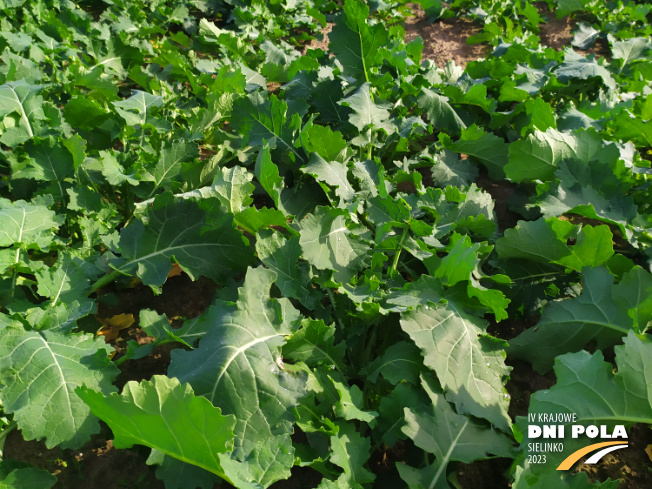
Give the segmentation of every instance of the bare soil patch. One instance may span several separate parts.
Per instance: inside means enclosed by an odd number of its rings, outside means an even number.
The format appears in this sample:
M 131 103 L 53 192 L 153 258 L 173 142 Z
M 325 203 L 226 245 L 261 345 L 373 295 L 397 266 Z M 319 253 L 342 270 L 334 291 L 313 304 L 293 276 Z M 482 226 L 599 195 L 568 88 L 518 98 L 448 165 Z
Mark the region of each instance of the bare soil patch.
M 574 36 L 573 31 L 577 23 L 577 20 L 568 16 L 558 18 L 545 2 L 539 2 L 533 5 L 535 5 L 544 22 L 539 25 L 539 35 L 542 45 L 558 50 L 562 50 L 567 47 L 572 47 L 571 42 Z M 600 37 L 588 50 L 581 50 L 574 47 L 572 48 L 585 56 L 590 54 L 594 54 L 598 57 L 608 57 L 611 53 L 607 42 Z
M 481 28 L 470 20 L 462 18 L 455 18 L 438 20 L 434 23 L 430 22 L 422 7 L 417 4 L 409 4 L 414 16 L 405 20 L 405 39 L 407 43 L 419 36 L 423 39 L 424 47 L 422 58 L 433 60 L 437 66 L 444 67 L 448 61 L 453 61 L 458 65 L 464 67 L 469 62 L 486 56 L 490 49 L 485 45 L 470 45 L 465 42 L 469 36 L 480 32 Z

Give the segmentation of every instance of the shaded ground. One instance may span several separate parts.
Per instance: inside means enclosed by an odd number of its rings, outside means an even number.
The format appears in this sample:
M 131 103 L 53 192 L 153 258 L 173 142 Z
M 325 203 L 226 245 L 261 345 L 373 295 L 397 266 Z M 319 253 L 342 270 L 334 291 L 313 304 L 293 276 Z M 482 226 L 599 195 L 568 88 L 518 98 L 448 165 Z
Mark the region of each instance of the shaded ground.
M 35 468 L 47 470 L 59 479 L 54 489 L 164 489 L 163 483 L 155 479 L 154 469 L 145 463 L 149 453 L 149 448 L 135 446 L 127 450 L 118 450 L 113 447 L 111 430 L 103 422 L 100 434 L 93 436 L 91 441 L 78 450 L 63 450 L 58 447 L 48 450 L 43 442 L 25 442 L 18 431 L 11 432 L 6 442 L 4 453 L 6 457 L 27 462 Z

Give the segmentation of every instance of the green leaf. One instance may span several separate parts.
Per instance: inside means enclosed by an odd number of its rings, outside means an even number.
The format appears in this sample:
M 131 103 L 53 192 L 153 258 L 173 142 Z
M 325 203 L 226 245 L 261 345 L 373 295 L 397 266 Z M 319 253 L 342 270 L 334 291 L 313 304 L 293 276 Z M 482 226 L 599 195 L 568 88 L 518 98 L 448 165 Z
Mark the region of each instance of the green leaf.
M 507 177 L 518 183 L 527 180 L 539 180 L 548 181 L 553 179 L 556 170 L 563 160 L 574 159 L 587 165 L 596 160 L 610 162 L 618 159 L 618 150 L 612 145 L 605 145 L 600 135 L 593 131 L 578 131 L 571 133 L 563 133 L 551 128 L 544 132 L 536 131 L 527 138 L 516 141 L 509 146 L 509 163 L 504 167 Z
M 250 206 L 253 201 L 252 194 L 255 187 L 251 182 L 253 176 L 244 168 L 239 166 L 228 168 L 221 168 L 214 178 L 212 187 L 221 203 L 233 214 L 237 214 L 246 208 Z
M 229 452 L 233 449 L 233 430 L 236 423 L 235 417 L 231 415 L 225 416 L 204 397 L 196 397 L 188 384 L 183 385 L 177 380 L 154 374 L 151 381 L 128 382 L 120 395 L 116 394 L 106 396 L 87 387 L 79 387 L 76 392 L 89 407 L 93 413 L 108 424 L 114 435 L 114 447 L 119 448 L 129 448 L 135 444 L 148 446 L 184 462 L 196 465 L 221 477 L 226 478 L 217 455 Z
M 535 392 L 531 397 L 529 412 L 535 414 L 535 424 L 541 425 L 536 413 L 574 413 L 576 421 L 572 425 L 621 425 L 630 426 L 635 423 L 651 424 L 652 420 L 652 387 L 649 382 L 650 360 L 652 345 L 647 337 L 640 338 L 632 331 L 624 339 L 623 344 L 614 347 L 616 368 L 609 362 L 605 362 L 601 351 L 591 354 L 585 351 L 558 356 L 555 364 L 556 384 L 547 390 Z M 555 467 L 574 451 L 591 444 L 591 439 L 585 436 L 575 439 L 567 435 L 562 453 L 548 452 L 546 464 L 530 464 L 517 470 L 516 487 L 525 489 L 529 488 L 544 489 L 548 487 L 562 487 L 572 489 L 603 487 L 615 489 L 620 481 L 608 482 L 598 486 L 589 485 L 584 472 L 572 476 L 573 471 L 554 471 Z M 540 441 L 528 438 L 526 426 L 520 426 L 524 436 L 521 445 L 523 449 L 531 442 Z M 570 432 L 569 422 L 565 427 L 566 433 Z M 559 477 L 565 473 L 571 476 L 565 477 Z M 523 417 L 519 423 L 526 424 Z
M 198 340 L 196 334 L 199 334 L 199 338 L 203 337 L 204 331 L 199 332 L 202 328 L 194 328 L 191 330 L 186 325 L 181 329 L 173 329 L 170 324 L 169 320 L 165 314 L 160 315 L 154 311 L 149 309 L 141 309 L 138 324 L 148 336 L 155 338 L 157 344 L 162 344 L 172 342 L 178 342 L 191 349 L 193 343 Z
M 337 417 L 348 421 L 353 420 L 363 421 L 373 428 L 375 425 L 375 419 L 379 414 L 374 411 L 364 411 L 364 405 L 365 403 L 363 393 L 359 387 L 355 385 L 349 387 L 347 384 L 331 379 L 334 388 L 339 396 L 339 400 L 333 404 L 333 411 Z
M 168 374 L 191 384 L 196 394 L 205 396 L 226 414 L 232 414 L 236 417 L 234 449 L 232 455 L 221 457 L 221 462 L 229 479 L 238 479 L 257 483 L 265 487 L 280 479 L 288 478 L 294 461 L 291 438 L 294 420 L 292 409 L 305 392 L 305 377 L 284 369 L 280 353 L 285 337 L 292 334 L 297 325 L 299 315 L 287 299 L 273 299 L 269 298 L 270 288 L 276 277 L 276 272 L 259 268 L 249 270 L 239 293 L 235 308 L 223 314 L 212 326 L 201 341 L 198 348 L 190 352 L 174 350 Z
M 28 203 L 22 200 L 12 202 L 3 198 L 0 201 L 0 246 L 5 247 L 16 245 L 23 249 L 31 249 L 38 248 L 46 251 L 53 241 L 54 235 L 59 226 L 63 224 L 64 216 L 58 215 L 43 205 Z
M 10 463 L 5 461 L 0 464 L 0 489 L 49 489 L 57 483 L 57 478 L 45 470 L 37 469 L 29 467 L 19 468 L 12 468 Z
M 432 168 L 432 176 L 434 185 L 438 187 L 445 187 L 449 185 L 461 187 L 468 187 L 474 182 L 478 175 L 478 167 L 471 161 L 467 159 L 465 160 L 460 159 L 454 152 L 446 149 L 431 156 L 434 164 Z
M 594 267 L 604 264 L 613 254 L 613 236 L 607 225 L 583 227 L 576 236 L 577 240 L 575 245 L 569 246 L 565 243 L 576 231 L 577 227 L 567 222 L 552 218 L 547 220 L 541 218 L 535 221 L 519 221 L 515 227 L 505 231 L 504 236 L 496 241 L 496 249 L 500 257 L 506 259 L 525 259 L 545 263 L 552 262 L 579 271 L 586 267 Z
M 62 254 L 56 264 L 47 270 L 36 272 L 35 275 L 38 283 L 37 290 L 40 295 L 51 299 L 50 307 L 55 307 L 58 303 L 69 304 L 76 300 L 81 303 L 87 300 L 86 293 L 90 287 L 89 281 L 86 277 L 82 268 L 83 264 L 80 259 L 76 259 L 67 254 Z
M 333 161 L 344 162 L 345 157 L 348 144 L 339 131 L 334 132 L 331 127 L 311 124 L 306 128 L 304 128 L 300 135 L 302 146 L 308 154 L 312 153 L 316 153 L 326 161 Z
M 162 452 L 153 448 L 147 460 L 147 465 L 157 465 L 156 472 L 156 478 L 164 482 L 166 489 L 197 489 L 198 487 L 202 489 L 213 489 L 220 479 L 214 474 L 195 465 L 188 464 L 177 459 L 166 455 Z
M 382 441 L 390 447 L 394 446 L 398 440 L 405 440 L 406 436 L 401 429 L 405 424 L 405 408 L 414 408 L 428 403 L 429 401 L 419 383 L 413 384 L 403 382 L 398 384 L 390 393 L 382 397 L 378 408 L 379 412 L 378 425 L 375 429 L 377 433 L 382 433 Z
M 99 432 L 99 424 L 88 408 L 76 394 L 75 389 L 84 384 L 108 394 L 116 389 L 110 384 L 119 371 L 109 360 L 108 355 L 113 349 L 104 343 L 103 339 L 95 340 L 91 334 L 66 334 L 54 331 L 25 331 L 22 327 L 10 326 L 2 330 L 0 338 L 0 397 L 4 411 L 13 414 L 26 440 L 45 438 L 48 449 L 60 444 L 62 448 L 79 448 L 90 439 L 90 435 Z
M 513 489 L 547 489 L 551 487 L 558 489 L 618 489 L 622 483 L 620 479 L 613 481 L 609 479 L 601 483 L 589 481 L 588 473 L 582 471 L 574 473 L 570 471 L 555 471 L 549 466 L 553 464 L 544 464 L 539 467 L 547 469 L 534 475 L 530 472 L 535 466 L 530 464 L 529 470 L 519 466 L 515 469 L 514 481 L 512 485 Z M 577 449 L 582 448 L 577 445 Z M 547 454 L 548 459 L 551 457 Z
M 373 25 L 366 23 L 369 16 L 369 8 L 365 3 L 354 0 L 346 0 L 341 14 L 337 16 L 330 38 L 329 51 L 335 54 L 335 59 L 341 64 L 342 74 L 353 78 L 360 82 L 369 82 L 372 68 L 380 63 L 380 48 L 384 48 L 388 41 L 388 33 L 384 24 L 380 22 Z
M 611 363 L 605 362 L 601 352 L 590 354 L 584 351 L 559 356 L 555 363 L 556 384 L 550 389 L 546 391 L 535 392 L 532 396 L 529 412 L 554 413 L 576 413 L 578 422 L 584 423 L 595 421 L 602 423 L 614 422 L 630 424 L 637 423 L 652 424 L 652 386 L 649 382 L 651 365 L 649 360 L 652 354 L 652 343 L 646 338 L 640 338 L 631 330 L 623 340 L 623 344 L 614 347 L 617 369 L 616 374 Z
M 556 356 L 566 353 L 578 351 L 591 342 L 595 342 L 597 347 L 601 349 L 616 343 L 633 328 L 634 322 L 624 306 L 626 296 L 630 301 L 636 297 L 641 297 L 645 292 L 639 289 L 639 283 L 646 291 L 649 287 L 649 276 L 642 282 L 635 280 L 636 268 L 625 275 L 631 277 L 617 285 L 613 284 L 614 277 L 605 267 L 592 268 L 584 269 L 583 283 L 584 287 L 579 297 L 550 303 L 544 310 L 540 320 L 535 327 L 526 330 L 510 341 L 509 354 L 514 358 L 522 359 L 531 363 L 536 371 L 544 373 L 552 369 Z M 635 310 L 637 305 L 629 301 L 629 306 Z
M 109 119 L 110 115 L 110 111 L 102 104 L 90 98 L 76 95 L 71 98 L 66 104 L 63 110 L 65 120 L 75 128 L 88 130 L 92 130 L 101 125 Z
M 134 186 L 139 186 L 140 180 L 134 173 L 126 174 L 124 168 L 120 163 L 113 152 L 107 151 L 101 151 L 100 154 L 102 166 L 102 173 L 108 183 L 114 186 L 118 186 L 126 182 Z
M 557 2 L 558 8 L 555 12 L 557 18 L 561 18 L 571 13 L 578 11 L 584 11 L 586 6 L 590 0 L 558 0 Z
M 452 142 L 448 136 L 444 134 L 440 134 L 440 139 L 445 148 L 458 153 L 464 153 L 474 157 L 487 168 L 489 175 L 492 179 L 499 180 L 505 177 L 503 168 L 506 164 L 508 160 L 508 146 L 503 139 L 485 131 L 475 124 L 466 128 L 462 129 L 459 141 Z
M 286 102 L 279 100 L 274 94 L 267 101 L 258 91 L 246 97 L 239 98 L 234 102 L 233 116 L 230 122 L 234 130 L 240 134 L 246 144 L 256 147 L 263 147 L 265 142 L 273 149 L 279 148 L 284 151 L 291 151 L 302 163 L 305 159 L 294 150 L 294 142 L 299 130 L 301 122 L 299 116 L 287 118 L 288 107 Z
M 486 330 L 488 323 L 484 320 L 461 311 L 453 302 L 447 304 L 436 306 L 432 305 L 422 306 L 403 314 L 401 321 L 401 327 L 422 351 L 425 365 L 435 371 L 440 382 L 449 399 L 456 404 L 458 412 L 468 413 L 480 418 L 486 418 L 503 431 L 510 432 L 511 422 L 506 410 L 509 404 L 504 385 L 510 370 L 505 364 L 504 344 L 487 335 Z
M 147 285 L 159 286 L 164 283 L 171 268 L 173 258 L 193 279 L 203 275 L 218 281 L 243 269 L 252 261 L 252 253 L 243 235 L 234 228 L 231 215 L 212 215 L 212 223 L 208 225 L 206 213 L 201 210 L 195 201 L 177 200 L 166 202 L 167 197 L 165 193 L 159 198 L 155 199 L 153 208 L 148 208 L 146 216 L 147 225 L 140 221 L 136 221 L 121 231 L 119 246 L 123 257 L 112 265 L 119 273 L 135 274 Z
M 443 88 L 443 93 L 448 96 L 452 104 L 465 104 L 479 107 L 489 114 L 492 114 L 495 110 L 497 105 L 497 101 L 487 93 L 487 85 L 478 82 L 463 90 L 460 86 L 454 85 L 448 85 Z
M 619 41 L 612 37 L 609 38 L 612 45 L 612 55 L 614 59 L 622 60 L 621 69 L 636 60 L 644 60 L 649 59 L 650 50 L 652 49 L 652 43 L 649 38 L 639 37 L 627 39 L 623 41 Z
M 459 134 L 461 130 L 466 128 L 466 124 L 462 120 L 448 102 L 447 98 L 423 87 L 417 101 L 418 106 L 425 111 L 429 121 L 436 129 L 445 131 L 449 134 Z
M 564 48 L 564 62 L 552 70 L 559 81 L 563 83 L 573 79 L 587 80 L 593 77 L 597 77 L 601 78 L 605 86 L 613 90 L 616 86 L 616 82 L 607 68 L 603 66 L 603 58 L 596 62 L 595 55 L 585 57 L 575 51 L 571 48 Z
M 396 127 L 389 121 L 389 110 L 376 104 L 374 101 L 370 91 L 371 83 L 363 83 L 353 94 L 348 97 L 341 100 L 341 105 L 350 107 L 352 111 L 349 115 L 348 119 L 351 124 L 356 127 L 361 134 L 365 133 L 369 130 L 375 130 L 384 129 L 387 134 L 391 134 L 396 131 Z
M 578 236 L 576 244 L 572 248 L 572 255 L 561 258 L 556 262 L 574 270 L 582 270 L 583 267 L 593 267 L 601 265 L 607 262 L 614 253 L 613 246 L 613 236 L 608 226 L 604 225 L 594 227 L 586 225 L 582 229 Z
M 355 195 L 355 191 L 349 182 L 347 174 L 348 170 L 347 164 L 334 161 L 327 161 L 317 154 L 313 152 L 307 165 L 300 170 L 313 175 L 318 182 L 322 182 L 328 186 L 335 187 L 335 194 L 340 198 L 340 202 L 352 200 Z M 325 188 L 328 192 L 328 187 Z
M 431 403 L 415 408 L 405 408 L 405 424 L 401 430 L 412 439 L 416 446 L 435 455 L 435 463 L 420 470 L 398 463 L 396 465 L 400 475 L 411 487 L 420 487 L 434 489 L 449 488 L 446 478 L 446 468 L 451 461 L 470 463 L 480 459 L 490 458 L 491 456 L 512 457 L 512 448 L 510 439 L 505 435 L 468 416 L 456 413 L 433 382 L 422 377 L 422 385 L 430 399 Z
M 73 175 L 74 170 L 73 159 L 69 151 L 53 139 L 50 138 L 37 142 L 30 141 L 24 145 L 25 150 L 30 158 L 27 162 L 27 166 L 23 169 L 14 173 L 15 178 L 31 178 L 37 180 L 55 182 L 54 187 L 58 194 L 57 200 L 64 201 L 66 194 L 63 189 L 63 180 Z
M 515 227 L 505 230 L 504 237 L 496 240 L 496 251 L 501 258 L 519 258 L 542 262 L 554 262 L 566 256 L 570 255 L 570 251 L 564 242 L 559 239 L 549 222 L 541 218 L 535 221 L 519 221 Z
M 591 25 L 585 22 L 578 22 L 577 26 L 573 34 L 573 39 L 571 43 L 574 47 L 585 50 L 590 48 L 596 40 L 600 34 L 600 30 L 596 29 Z
M 44 99 L 37 94 L 43 89 L 43 85 L 30 85 L 24 79 L 19 81 L 7 83 L 0 86 L 0 118 L 10 115 L 14 115 L 18 117 L 17 125 L 8 129 L 3 129 L 1 125 L 2 134 L 0 137 L 0 142 L 14 148 L 19 144 L 34 137 L 39 121 L 48 120 L 42 108 Z
M 255 173 L 256 177 L 264 189 L 272 199 L 277 207 L 279 202 L 280 194 L 284 187 L 284 181 L 282 177 L 280 177 L 278 167 L 272 160 L 270 150 L 268 146 L 264 145 L 262 149 L 259 151 L 255 166 Z
M 652 274 L 638 266 L 634 266 L 624 273 L 619 283 L 613 290 L 613 299 L 615 304 L 627 311 L 628 315 L 633 321 L 635 331 L 643 333 L 652 326 Z M 622 255 L 614 255 L 614 258 L 618 257 L 622 257 Z
M 361 436 L 355 429 L 354 425 L 341 423 L 339 425 L 340 429 L 337 435 L 331 436 L 331 450 L 330 461 L 344 470 L 343 481 L 347 482 L 352 487 L 360 487 L 359 485 L 373 482 L 376 476 L 364 467 L 368 459 L 371 446 L 371 442 L 369 438 Z
M 451 286 L 461 281 L 470 280 L 472 271 L 475 271 L 480 261 L 478 254 L 481 246 L 480 243 L 472 243 L 469 237 L 453 232 L 449 245 L 445 248 L 448 253 L 445 257 L 438 261 L 434 273 L 434 277 L 438 278 L 442 278 L 445 285 Z
M 344 371 L 346 347 L 345 342 L 340 342 L 335 346 L 335 327 L 331 325 L 327 325 L 321 320 L 315 320 L 306 318 L 302 321 L 302 325 L 300 329 L 288 339 L 287 343 L 283 348 L 283 355 L 288 359 L 295 362 L 303 362 L 311 367 L 315 367 L 322 364 L 334 367 L 341 372 Z
M 640 117 L 635 117 L 631 115 L 626 111 L 624 111 L 608 122 L 609 127 L 614 129 L 614 137 L 624 142 L 631 141 L 636 142 L 639 146 L 648 147 L 652 146 L 652 131 L 650 127 L 649 121 L 645 121 Z
M 159 159 L 154 167 L 143 172 L 141 179 L 144 181 L 150 181 L 155 184 L 147 197 L 151 197 L 162 188 L 169 189 L 172 183 L 176 183 L 178 175 L 182 172 L 182 164 L 195 158 L 199 155 L 199 149 L 197 143 L 190 143 L 183 140 L 179 140 L 165 145 L 161 150 Z
M 279 233 L 272 230 L 260 230 L 256 243 L 256 251 L 263 264 L 277 273 L 276 284 L 284 295 L 299 300 L 306 307 L 313 309 L 318 301 L 314 290 L 310 287 L 309 266 L 304 262 L 299 261 L 302 252 L 298 236 L 293 236 L 286 239 Z
M 160 108 L 165 104 L 163 98 L 157 95 L 153 95 L 143 91 L 138 90 L 134 90 L 132 96 L 125 100 L 111 103 L 116 107 L 116 110 L 129 126 L 150 126 L 154 128 L 159 132 L 165 132 L 169 131 L 173 128 L 168 121 L 158 117 Z
M 378 375 L 381 375 L 390 382 L 395 385 L 405 381 L 418 385 L 419 374 L 422 368 L 422 362 L 418 348 L 413 344 L 405 341 L 401 341 L 392 345 L 380 356 L 364 367 L 361 373 L 366 375 L 371 382 L 376 382 Z
M 314 213 L 307 216 L 299 222 L 300 236 L 300 244 L 303 252 L 303 256 L 310 264 L 319 269 L 326 270 L 332 270 L 334 279 L 339 282 L 348 282 L 355 272 L 363 266 L 365 258 L 369 250 L 367 244 L 358 236 L 353 234 L 354 226 L 347 223 L 348 211 L 327 207 L 319 206 Z

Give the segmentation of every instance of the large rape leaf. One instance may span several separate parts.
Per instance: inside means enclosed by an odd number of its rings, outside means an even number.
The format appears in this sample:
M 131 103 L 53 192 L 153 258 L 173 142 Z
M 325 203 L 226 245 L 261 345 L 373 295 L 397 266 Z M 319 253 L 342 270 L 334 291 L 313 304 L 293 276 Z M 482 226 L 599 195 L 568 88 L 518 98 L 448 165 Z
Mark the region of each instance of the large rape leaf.
M 191 277 L 206 276 L 215 280 L 220 280 L 236 271 L 242 270 L 252 261 L 252 252 L 242 234 L 233 225 L 232 214 L 211 214 L 210 219 L 195 201 L 175 199 L 169 194 L 164 194 L 154 200 L 153 208 L 149 209 L 142 221 L 135 221 L 121 232 L 119 246 L 123 257 L 111 265 L 121 273 L 130 274 L 136 273 L 146 285 L 158 286 L 164 283 L 172 266 L 171 260 L 174 259 Z
M 406 423 L 401 430 L 414 441 L 415 445 L 429 453 L 434 454 L 436 458 L 434 463 L 422 469 L 416 469 L 402 463 L 396 463 L 400 476 L 412 487 L 435 489 L 450 489 L 445 472 L 449 462 L 456 461 L 467 463 L 486 458 L 490 458 L 490 454 L 505 457 L 511 457 L 511 442 L 507 436 L 480 422 L 471 417 L 456 413 L 432 381 L 422 378 L 422 385 L 432 402 L 415 408 L 405 408 L 405 417 Z
M 550 128 L 544 132 L 537 130 L 526 138 L 513 142 L 509 147 L 509 161 L 504 169 L 507 177 L 518 183 L 528 180 L 538 180 L 548 181 L 553 179 L 556 170 L 562 161 L 571 159 L 587 165 L 595 161 L 607 163 L 616 161 L 618 157 L 618 149 L 612 144 L 605 144 L 600 135 L 593 131 L 578 131 L 571 133 L 564 133 Z
M 511 422 L 507 412 L 509 403 L 503 384 L 511 369 L 504 364 L 505 355 L 502 342 L 489 336 L 485 331 L 488 323 L 484 320 L 466 313 L 457 307 L 452 301 L 444 305 L 421 306 L 403 315 L 401 326 L 421 350 L 424 357 L 424 364 L 434 370 L 448 398 L 456 404 L 458 411 L 490 420 L 494 425 L 506 431 L 510 431 Z
M 294 419 L 291 411 L 305 391 L 305 378 L 287 371 L 283 366 L 280 349 L 286 338 L 299 326 L 299 314 L 286 299 L 271 299 L 269 295 L 271 285 L 278 275 L 273 271 L 260 268 L 248 270 L 244 285 L 239 289 L 238 301 L 229 312 L 225 312 L 201 341 L 198 348 L 190 352 L 177 350 L 173 352 L 168 374 L 191 384 L 196 394 L 205 396 L 221 409 L 224 414 L 232 414 L 236 417 L 234 450 L 231 456 L 222 456 L 221 461 L 227 475 L 238 487 L 251 487 L 252 481 L 265 487 L 280 479 L 288 478 L 295 458 L 291 440 Z
M 8 126 L 6 122 L 0 125 L 0 142 L 13 148 L 19 144 L 32 138 L 38 133 L 40 122 L 47 119 L 43 110 L 43 98 L 38 95 L 44 86 L 38 85 L 30 85 L 24 80 L 15 81 L 0 86 L 0 117 L 11 115 L 15 116 L 17 120 L 14 126 Z
M 37 469 L 30 467 L 24 467 L 13 461 L 6 461 L 0 464 L 0 489 L 49 489 L 57 482 L 57 478 L 45 470 Z
M 347 0 L 344 5 L 343 12 L 337 18 L 331 35 L 329 48 L 335 55 L 336 60 L 340 62 L 343 75 L 352 77 L 360 81 L 370 81 L 370 68 L 378 64 L 381 60 L 380 48 L 385 46 L 389 37 L 385 26 L 381 22 L 370 26 L 367 22 L 369 15 L 369 7 L 364 3 L 354 0 Z
M 650 380 L 652 373 L 652 345 L 647 336 L 640 338 L 632 331 L 624 338 L 623 345 L 614 346 L 616 368 L 605 360 L 600 350 L 593 354 L 583 351 L 559 356 L 555 362 L 556 384 L 549 389 L 536 392 L 531 397 L 529 412 L 535 418 L 528 422 L 522 417 L 518 422 L 523 433 L 527 433 L 526 424 L 542 424 L 536 413 L 570 413 L 575 415 L 575 424 L 582 425 L 621 424 L 627 427 L 635 423 L 652 424 L 652 384 Z M 563 452 L 548 452 L 546 464 L 527 464 L 524 457 L 521 466 L 516 472 L 514 488 L 546 489 L 550 487 L 570 488 L 599 487 L 617 487 L 619 480 L 609 486 L 599 486 L 589 485 L 582 472 L 554 470 L 558 465 L 576 450 L 601 440 L 591 439 L 581 434 L 577 439 L 569 437 L 570 428 L 567 424 Z M 521 446 L 524 451 L 529 443 L 542 441 L 524 436 Z M 626 443 L 626 439 L 614 439 Z
M 652 275 L 639 267 L 635 267 L 624 275 L 620 283 L 614 286 L 614 277 L 604 266 L 592 269 L 584 269 L 583 290 L 579 297 L 557 301 L 547 305 L 536 327 L 528 329 L 510 341 L 510 356 L 530 362 L 535 370 L 544 373 L 551 369 L 558 355 L 580 350 L 592 341 L 599 349 L 615 344 L 631 330 L 644 331 L 651 318 L 650 295 L 652 291 Z
M 109 360 L 108 353 L 113 349 L 106 345 L 103 339 L 95 339 L 90 334 L 65 334 L 53 331 L 26 331 L 18 325 L 11 325 L 2 330 L 0 337 L 0 399 L 5 412 L 13 414 L 26 440 L 45 438 L 48 449 L 60 444 L 62 448 L 78 448 L 89 440 L 91 434 L 99 432 L 99 423 L 75 392 L 75 388 L 84 384 L 96 390 L 106 393 L 114 391 L 112 381 L 119 371 Z
M 534 393 L 532 397 L 530 412 L 551 413 L 577 413 L 577 421 L 581 423 L 596 421 L 602 423 L 610 421 L 629 424 L 638 423 L 652 424 L 652 362 L 652 344 L 647 337 L 642 340 L 631 330 L 623 341 L 623 345 L 614 346 L 617 368 L 616 373 L 611 363 L 605 362 L 601 352 L 590 354 L 585 351 L 559 356 L 554 364 L 557 382 L 551 389 Z
M 143 381 L 139 384 L 133 381 L 126 384 L 121 395 L 113 394 L 107 397 L 87 387 L 78 388 L 77 393 L 96 415 L 110 426 L 115 437 L 114 444 L 116 448 L 128 448 L 136 444 L 148 446 L 182 461 L 201 467 L 221 477 L 225 477 L 217 454 L 229 452 L 233 446 L 233 428 L 236 422 L 234 416 L 225 416 L 204 397 L 196 397 L 188 384 L 181 385 L 177 379 L 170 379 L 164 376 L 154 376 L 151 381 Z

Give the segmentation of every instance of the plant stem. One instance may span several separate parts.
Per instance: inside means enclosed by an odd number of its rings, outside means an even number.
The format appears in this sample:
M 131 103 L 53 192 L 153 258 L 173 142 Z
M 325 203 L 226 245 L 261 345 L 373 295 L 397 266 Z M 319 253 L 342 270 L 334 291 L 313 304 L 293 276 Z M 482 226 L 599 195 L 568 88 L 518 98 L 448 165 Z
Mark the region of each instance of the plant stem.
M 16 421 L 12 421 L 1 431 L 0 432 L 0 447 L 2 447 L 3 442 L 10 432 L 17 428 L 17 423 Z
M 403 244 L 408 232 L 409 228 L 406 222 L 406 226 L 403 230 L 400 240 L 398 249 L 395 255 L 394 254 L 394 259 L 389 271 L 390 278 L 393 278 L 396 272 L 401 252 L 403 248 Z
M 122 275 L 121 271 L 115 270 L 114 271 L 106 275 L 101 278 L 92 286 L 87 295 L 89 295 L 95 292 L 105 285 L 107 285 L 117 279 L 118 276 Z
M 331 289 L 327 287 L 327 292 L 329 296 L 329 298 L 333 308 L 333 315 L 335 318 L 342 331 L 344 330 L 344 327 L 341 321 L 341 320 L 337 314 L 336 306 L 334 296 Z

